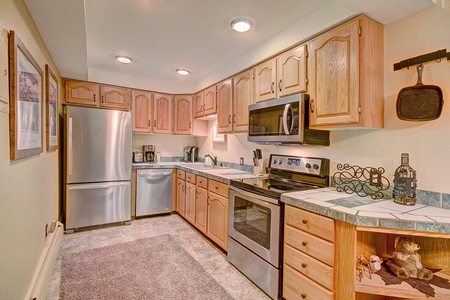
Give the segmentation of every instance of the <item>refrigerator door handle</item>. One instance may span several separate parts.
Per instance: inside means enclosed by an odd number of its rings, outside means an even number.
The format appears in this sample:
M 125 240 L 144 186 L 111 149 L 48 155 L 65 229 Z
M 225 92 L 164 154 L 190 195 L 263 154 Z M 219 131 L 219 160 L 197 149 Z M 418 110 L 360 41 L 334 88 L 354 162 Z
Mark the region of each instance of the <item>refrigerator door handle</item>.
M 72 175 L 73 159 L 73 150 L 72 131 L 72 117 L 68 118 L 68 148 L 67 152 L 68 156 L 68 174 L 69 176 Z
M 69 189 L 72 190 L 76 190 L 81 189 L 79 190 L 96 189 L 107 189 L 113 187 L 127 186 L 131 184 L 130 183 L 129 181 L 125 181 L 123 182 L 119 182 L 99 183 L 79 184 L 74 184 L 69 186 Z

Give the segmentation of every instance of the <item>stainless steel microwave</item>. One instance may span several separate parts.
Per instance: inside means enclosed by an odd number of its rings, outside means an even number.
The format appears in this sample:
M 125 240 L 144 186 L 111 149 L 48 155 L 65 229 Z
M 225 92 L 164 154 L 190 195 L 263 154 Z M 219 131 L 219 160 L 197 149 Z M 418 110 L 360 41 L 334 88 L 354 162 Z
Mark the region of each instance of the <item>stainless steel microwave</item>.
M 308 124 L 309 120 L 307 112 L 308 112 L 309 98 L 307 94 L 296 94 L 249 105 L 248 141 L 261 144 L 296 145 L 300 144 L 321 145 L 327 146 L 330 144 L 329 139 L 329 131 L 315 130 L 310 130 Z

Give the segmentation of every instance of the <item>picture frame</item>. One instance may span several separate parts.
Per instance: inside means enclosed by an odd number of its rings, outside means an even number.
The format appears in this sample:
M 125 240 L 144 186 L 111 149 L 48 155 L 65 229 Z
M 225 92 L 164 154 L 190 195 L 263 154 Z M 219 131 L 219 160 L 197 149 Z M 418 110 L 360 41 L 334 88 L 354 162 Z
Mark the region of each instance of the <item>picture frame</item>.
M 46 143 L 47 151 L 53 151 L 58 149 L 59 124 L 58 111 L 59 104 L 58 97 L 58 81 L 55 75 L 47 63 L 45 66 L 45 84 L 46 106 Z
M 226 141 L 226 135 L 224 134 L 219 134 L 217 131 L 217 123 L 216 121 L 213 125 L 213 135 L 212 142 L 215 143 L 225 143 Z
M 43 153 L 43 131 L 42 127 L 43 123 L 43 84 L 42 80 L 43 72 L 36 61 L 15 32 L 11 30 L 9 38 L 9 69 L 10 117 L 9 121 L 10 129 L 10 160 L 17 160 Z

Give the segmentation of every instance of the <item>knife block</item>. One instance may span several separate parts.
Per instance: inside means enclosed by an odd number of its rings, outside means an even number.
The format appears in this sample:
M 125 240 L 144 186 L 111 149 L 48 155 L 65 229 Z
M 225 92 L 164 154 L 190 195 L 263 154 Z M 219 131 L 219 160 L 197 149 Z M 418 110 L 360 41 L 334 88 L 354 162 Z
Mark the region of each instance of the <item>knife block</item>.
M 254 175 L 256 175 L 265 174 L 265 170 L 263 162 L 263 159 L 259 159 L 257 160 L 258 162 L 256 166 L 254 166 L 253 171 Z

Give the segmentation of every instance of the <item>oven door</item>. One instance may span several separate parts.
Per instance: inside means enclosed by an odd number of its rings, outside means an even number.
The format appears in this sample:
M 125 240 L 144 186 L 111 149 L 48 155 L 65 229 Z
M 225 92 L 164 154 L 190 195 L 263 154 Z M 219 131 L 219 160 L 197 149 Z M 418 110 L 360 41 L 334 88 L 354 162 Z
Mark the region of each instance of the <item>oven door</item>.
M 266 197 L 242 190 L 232 186 L 230 187 L 229 218 L 229 236 L 277 268 L 279 267 L 280 219 L 280 208 L 279 201 Z

